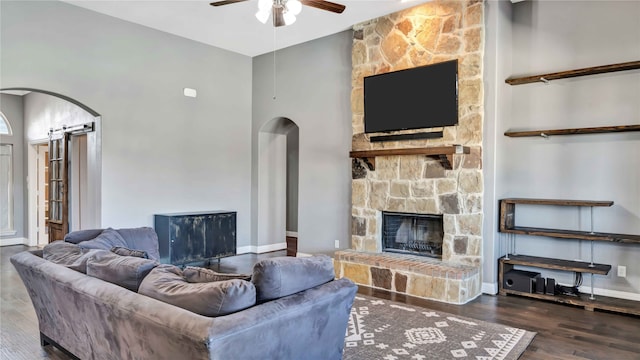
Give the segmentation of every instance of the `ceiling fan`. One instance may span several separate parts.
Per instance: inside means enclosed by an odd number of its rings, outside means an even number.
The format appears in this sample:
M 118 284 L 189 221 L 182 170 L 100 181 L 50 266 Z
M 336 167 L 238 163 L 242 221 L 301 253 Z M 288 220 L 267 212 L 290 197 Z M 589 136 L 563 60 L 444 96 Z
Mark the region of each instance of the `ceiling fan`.
M 258 0 L 258 12 L 255 14 L 259 21 L 266 23 L 271 14 L 274 27 L 286 26 L 291 24 L 297 20 L 295 16 L 299 14 L 303 5 L 337 13 L 342 13 L 345 9 L 344 5 L 339 4 L 324 0 Z M 222 0 L 209 3 L 213 6 L 220 6 L 247 1 L 249 0 Z

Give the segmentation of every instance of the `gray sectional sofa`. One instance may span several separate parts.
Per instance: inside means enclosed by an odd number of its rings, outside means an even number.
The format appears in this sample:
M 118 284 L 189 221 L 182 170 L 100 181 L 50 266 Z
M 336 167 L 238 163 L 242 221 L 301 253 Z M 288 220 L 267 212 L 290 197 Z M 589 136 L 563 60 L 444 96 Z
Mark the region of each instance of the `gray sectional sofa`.
M 175 267 L 154 263 L 152 270 L 136 273 L 127 287 L 96 277 L 103 273 L 105 264 L 115 263 L 121 270 L 130 260 L 148 266 L 148 262 L 132 259 L 122 259 L 105 249 L 91 247 L 78 251 L 78 257 L 70 262 L 55 263 L 43 258 L 43 251 L 26 251 L 12 256 L 11 261 L 16 268 L 30 295 L 39 321 L 42 345 L 53 344 L 81 359 L 341 359 L 346 328 L 357 286 L 347 279 L 334 280 L 330 258 L 273 258 L 256 263 L 251 281 L 238 279 L 228 280 L 228 286 L 214 294 L 202 292 L 203 296 L 224 296 L 213 299 L 221 304 L 238 296 L 245 298 L 255 295 L 256 299 L 243 310 L 217 316 L 204 316 L 176 305 L 175 293 L 196 286 L 208 286 L 200 283 L 189 284 Z M 162 272 L 170 272 L 174 278 L 165 281 Z M 82 272 L 81 260 L 86 259 L 85 269 L 91 276 Z M 150 296 L 134 291 L 138 286 Z M 228 313 L 236 310 L 224 303 Z M 135 248 L 134 241 L 126 245 Z M 240 287 L 244 292 L 233 292 Z

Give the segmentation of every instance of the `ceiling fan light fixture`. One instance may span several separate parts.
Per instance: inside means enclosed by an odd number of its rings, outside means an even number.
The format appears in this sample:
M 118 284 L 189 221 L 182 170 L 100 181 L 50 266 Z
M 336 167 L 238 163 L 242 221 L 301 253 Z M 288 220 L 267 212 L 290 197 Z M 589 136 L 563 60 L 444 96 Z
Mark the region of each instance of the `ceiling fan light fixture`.
M 264 10 L 260 9 L 255 15 L 256 17 L 261 23 L 266 24 L 269 18 L 270 14 L 270 13 L 269 9 Z
M 285 25 L 289 25 L 293 24 L 296 20 L 296 19 L 295 15 L 288 11 L 283 14 L 283 17 Z
M 296 0 L 288 0 L 286 4 L 286 5 L 288 12 L 292 13 L 292 15 L 299 15 L 302 9 L 302 4 L 300 1 Z

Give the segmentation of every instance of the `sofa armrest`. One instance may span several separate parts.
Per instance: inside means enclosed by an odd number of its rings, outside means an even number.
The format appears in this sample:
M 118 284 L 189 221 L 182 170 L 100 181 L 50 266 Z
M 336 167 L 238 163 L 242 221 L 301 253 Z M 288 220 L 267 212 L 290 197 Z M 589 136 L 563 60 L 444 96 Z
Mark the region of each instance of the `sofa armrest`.
M 272 358 L 291 359 L 316 359 L 320 360 L 341 359 L 348 320 L 357 289 L 356 285 L 348 279 L 343 278 L 288 296 L 261 304 L 237 313 L 218 318 L 209 333 L 209 347 L 211 359 L 229 359 L 234 358 L 247 360 Z

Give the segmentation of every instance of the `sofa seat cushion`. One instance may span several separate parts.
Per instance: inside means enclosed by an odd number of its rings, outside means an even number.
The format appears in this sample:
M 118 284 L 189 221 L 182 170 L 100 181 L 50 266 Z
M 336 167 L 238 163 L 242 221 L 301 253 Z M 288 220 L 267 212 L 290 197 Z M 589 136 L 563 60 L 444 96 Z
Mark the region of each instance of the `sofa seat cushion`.
M 65 242 L 61 240 L 57 240 L 44 246 L 42 253 L 42 258 L 52 262 L 69 268 L 82 273 L 86 273 L 88 259 L 93 256 L 96 252 L 105 251 L 101 250 L 84 249 L 75 244 Z
M 139 293 L 164 302 L 190 311 L 205 316 L 213 317 L 227 315 L 253 306 L 256 301 L 256 291 L 254 285 L 250 282 L 238 279 L 204 283 L 190 283 L 186 281 L 181 270 L 177 267 L 169 264 L 156 267 L 151 272 L 143 281 L 139 289 Z
M 251 275 L 247 274 L 238 274 L 220 273 L 210 269 L 198 267 L 187 266 L 183 271 L 183 275 L 188 282 L 193 283 L 201 283 L 221 281 L 236 279 L 247 280 L 247 281 L 251 279 Z
M 129 256 L 121 256 L 111 252 L 105 251 L 96 254 L 87 261 L 87 275 L 112 283 L 137 292 L 140 285 L 143 280 L 153 268 L 160 264 L 153 260 Z
M 293 294 L 328 282 L 334 280 L 335 276 L 333 264 L 331 258 L 325 255 L 318 255 L 310 257 L 279 257 L 261 260 L 254 265 L 253 270 L 252 281 L 256 288 L 257 294 L 257 302 L 259 303 Z
M 127 244 L 123 237 L 114 229 L 109 228 L 104 230 L 97 236 L 91 240 L 83 241 L 77 244 L 82 248 L 87 249 L 100 249 L 110 251 L 114 247 L 127 247 Z

